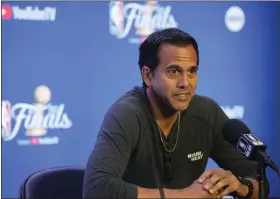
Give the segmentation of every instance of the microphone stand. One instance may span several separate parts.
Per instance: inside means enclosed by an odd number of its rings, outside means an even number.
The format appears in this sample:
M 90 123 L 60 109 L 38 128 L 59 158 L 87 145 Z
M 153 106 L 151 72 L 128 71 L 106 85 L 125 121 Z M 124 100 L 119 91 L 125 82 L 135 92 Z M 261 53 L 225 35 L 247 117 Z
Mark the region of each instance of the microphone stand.
M 270 161 L 267 159 L 267 155 L 262 151 L 258 151 L 257 155 L 256 153 L 256 158 L 258 165 L 258 170 L 257 170 L 259 185 L 259 199 L 268 199 L 266 198 L 265 187 L 265 178 L 266 180 L 265 170 L 267 166 L 267 162 Z

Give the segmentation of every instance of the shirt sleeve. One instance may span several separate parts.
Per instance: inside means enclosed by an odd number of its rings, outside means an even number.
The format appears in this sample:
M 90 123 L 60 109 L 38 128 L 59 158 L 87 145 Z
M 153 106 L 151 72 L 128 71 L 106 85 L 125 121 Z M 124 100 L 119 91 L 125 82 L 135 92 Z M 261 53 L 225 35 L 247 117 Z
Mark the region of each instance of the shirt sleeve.
M 218 165 L 220 167 L 226 170 L 230 170 L 235 176 L 247 177 L 250 178 L 257 179 L 257 161 L 249 160 L 238 151 L 235 146 L 231 144 L 224 140 L 221 130 L 222 130 L 222 126 L 229 118 L 221 108 L 216 102 L 214 102 L 215 106 L 215 112 L 214 110 L 215 119 L 213 129 L 213 134 L 214 132 L 213 139 L 212 149 L 210 155 L 210 156 Z M 269 184 L 266 178 L 265 184 L 266 190 L 267 196 L 269 192 Z
M 136 145 L 139 133 L 139 121 L 135 112 L 127 106 L 123 106 L 120 103 L 109 110 L 105 117 L 98 134 L 96 142 L 87 164 L 84 177 L 83 196 L 85 198 L 109 198 L 130 199 L 137 198 L 138 193 L 137 190 L 137 186 L 123 181 L 122 177 L 128 164 L 130 156 Z

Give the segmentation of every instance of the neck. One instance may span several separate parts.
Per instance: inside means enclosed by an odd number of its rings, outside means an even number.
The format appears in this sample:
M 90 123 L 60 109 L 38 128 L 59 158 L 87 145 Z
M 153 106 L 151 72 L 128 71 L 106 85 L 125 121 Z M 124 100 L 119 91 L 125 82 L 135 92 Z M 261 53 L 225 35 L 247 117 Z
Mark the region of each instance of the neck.
M 156 120 L 160 128 L 161 128 L 165 135 L 169 134 L 169 133 L 177 118 L 179 113 L 179 111 L 175 111 L 173 110 L 168 106 L 166 104 L 153 90 L 152 88 L 147 88 L 147 96 L 151 105 L 151 106 L 155 120 Z

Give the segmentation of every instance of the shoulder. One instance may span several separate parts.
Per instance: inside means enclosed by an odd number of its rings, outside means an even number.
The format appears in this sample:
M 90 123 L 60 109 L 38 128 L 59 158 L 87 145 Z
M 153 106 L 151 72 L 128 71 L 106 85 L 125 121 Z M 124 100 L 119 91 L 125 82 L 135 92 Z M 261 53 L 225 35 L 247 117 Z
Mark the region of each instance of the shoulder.
M 201 120 L 202 120 L 213 127 L 213 126 L 217 124 L 219 125 L 227 120 L 228 118 L 227 116 L 219 104 L 213 99 L 207 96 L 197 95 L 198 94 L 194 95 L 186 112 L 192 117 L 195 117 Z
M 217 111 L 217 109 L 221 109 L 221 108 L 215 100 L 211 98 L 206 96 L 198 95 L 194 95 L 191 101 L 189 106 L 190 112 L 195 112 L 199 115 L 202 115 L 213 114 L 213 111 Z
M 125 93 L 115 101 L 108 110 L 105 115 L 102 123 L 100 128 L 99 135 L 104 135 L 100 137 L 110 137 L 109 141 L 110 140 L 126 139 L 126 143 L 130 143 L 133 149 L 136 147 L 143 133 L 141 133 L 146 120 L 142 119 L 145 117 L 141 113 L 141 107 L 143 103 L 142 100 L 142 96 L 136 89 L 131 89 Z
M 140 123 L 141 120 L 143 120 L 143 113 L 146 106 L 144 90 L 143 90 L 139 87 L 135 87 L 125 93 L 115 101 L 115 103 L 111 105 L 105 116 L 105 118 L 112 117 L 120 122 L 128 123 L 136 120 Z

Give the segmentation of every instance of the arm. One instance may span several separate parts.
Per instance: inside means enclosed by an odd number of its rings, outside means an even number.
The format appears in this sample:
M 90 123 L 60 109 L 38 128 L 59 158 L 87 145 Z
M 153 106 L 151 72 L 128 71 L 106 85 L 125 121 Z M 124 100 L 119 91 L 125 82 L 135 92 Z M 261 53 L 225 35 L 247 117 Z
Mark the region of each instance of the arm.
M 217 195 L 213 194 L 210 194 L 204 189 L 202 184 L 196 181 L 190 186 L 182 189 L 163 189 L 165 197 L 166 198 L 185 198 L 183 199 L 190 198 L 209 198 L 209 199 L 213 198 L 217 198 Z M 160 195 L 158 190 L 154 189 L 147 189 L 139 187 L 138 188 L 138 198 L 160 198 Z
M 259 198 L 259 194 L 258 196 L 259 190 L 259 186 L 257 185 L 259 185 L 258 181 L 252 178 L 246 178 L 246 179 L 251 181 L 253 184 L 254 188 L 254 192 L 252 196 L 252 198 Z M 249 191 L 247 186 L 243 185 L 241 185 L 239 189 L 236 191 L 235 195 L 240 196 L 245 196 L 247 195 Z M 266 191 L 268 192 L 267 189 Z
M 93 150 L 89 158 L 85 172 L 83 190 L 83 198 L 117 198 L 122 199 L 127 198 L 131 199 L 138 198 L 160 198 L 159 189 L 148 189 L 129 183 L 124 182 L 122 178 L 132 153 L 137 144 L 140 134 L 140 122 L 134 110 L 126 110 L 130 107 L 124 109 L 122 105 L 116 105 L 113 110 L 111 109 L 106 115 L 100 130 Z M 164 189 L 166 199 L 167 198 L 175 197 L 179 193 L 179 190 L 170 190 Z
M 137 198 L 137 186 L 122 181 L 122 176 L 127 166 L 131 154 L 137 142 L 137 137 L 139 134 L 139 122 L 136 114 L 129 110 L 131 108 L 123 108 L 121 104 L 118 104 L 113 106 L 106 115 L 99 131 L 94 148 L 88 160 L 85 172 L 83 190 L 83 198 Z
M 158 189 L 149 189 L 141 187 L 138 186 L 138 194 L 137 198 L 141 199 L 142 198 L 161 198 L 160 195 L 160 193 Z M 165 197 L 166 198 L 179 198 L 177 197 L 181 196 L 185 194 L 180 194 L 180 190 L 172 189 L 163 189 Z
M 227 116 L 221 108 L 215 103 L 216 110 L 214 111 L 215 119 L 213 127 L 213 143 L 212 150 L 210 156 L 218 165 L 226 170 L 230 170 L 235 176 L 239 176 L 244 177 L 252 182 L 254 186 L 254 192 L 252 198 L 258 198 L 258 190 L 257 171 L 257 162 L 253 161 L 247 159 L 231 144 L 225 141 L 222 136 L 221 129 L 222 125 L 228 120 Z M 243 196 L 247 194 L 248 190 L 247 186 L 241 185 L 239 190 L 236 192 L 238 196 Z M 269 184 L 267 179 L 265 183 L 266 187 L 266 194 L 268 197 L 269 191 Z

